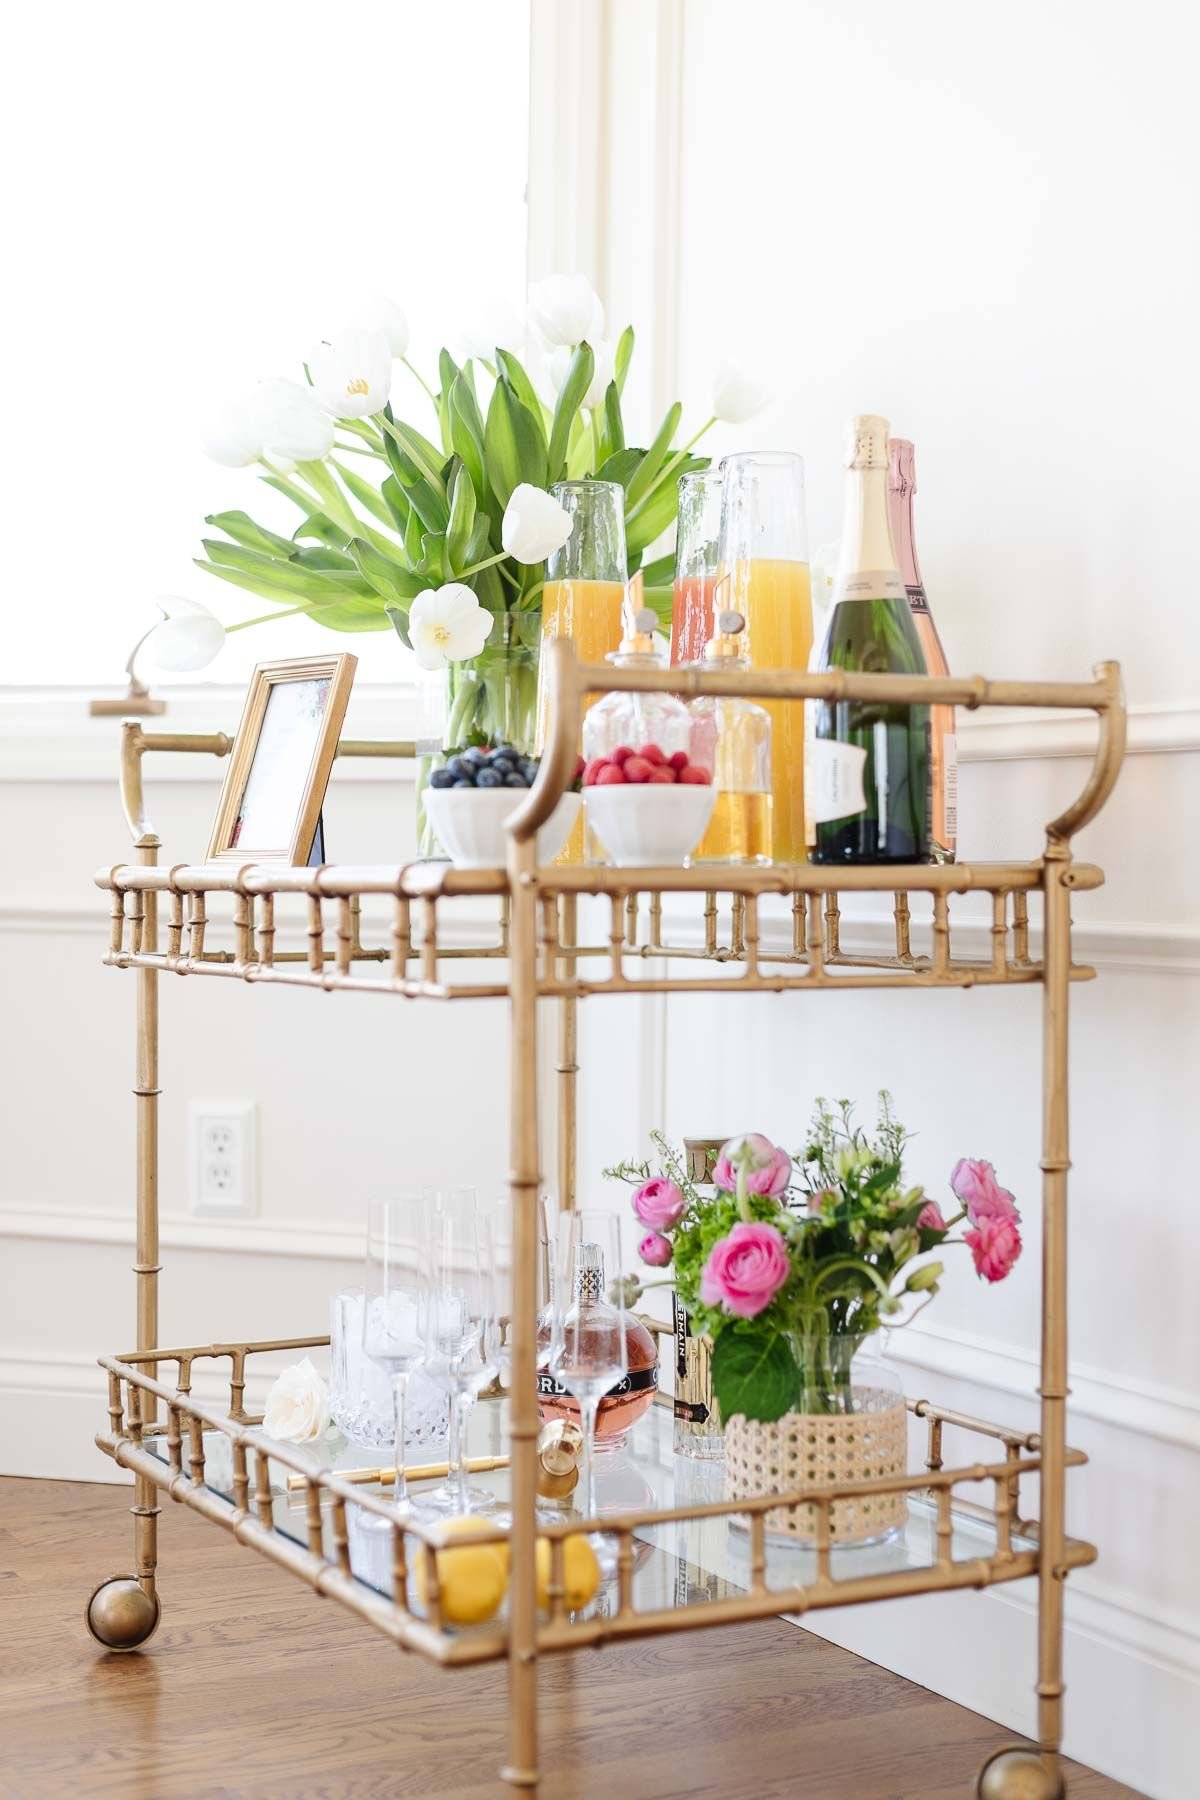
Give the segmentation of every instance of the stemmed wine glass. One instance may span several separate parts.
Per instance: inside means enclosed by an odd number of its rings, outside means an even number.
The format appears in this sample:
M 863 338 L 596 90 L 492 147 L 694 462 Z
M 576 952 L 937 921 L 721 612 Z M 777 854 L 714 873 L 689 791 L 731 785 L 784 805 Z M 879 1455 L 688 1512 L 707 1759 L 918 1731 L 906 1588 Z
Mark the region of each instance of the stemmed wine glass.
M 554 1265 L 553 1330 L 548 1369 L 579 1402 L 583 1440 L 583 1484 L 585 1517 L 597 1516 L 594 1462 L 594 1447 L 598 1413 L 602 1398 L 628 1374 L 625 1308 L 619 1298 L 614 1304 L 607 1290 L 608 1281 L 622 1273 L 619 1217 L 591 1208 L 560 1213 L 557 1220 Z
M 448 1482 L 422 1499 L 459 1515 L 488 1507 L 495 1498 L 490 1492 L 468 1486 L 466 1461 L 467 1423 L 472 1403 L 498 1372 L 499 1338 L 492 1266 L 493 1260 L 491 1232 L 473 1189 L 464 1188 L 436 1194 L 428 1211 L 425 1280 L 425 1369 L 430 1378 L 450 1395 Z
M 366 1355 L 387 1371 L 391 1379 L 395 1427 L 394 1501 L 399 1508 L 410 1509 L 405 1470 L 405 1404 L 409 1373 L 423 1358 L 425 1346 L 424 1313 L 426 1295 L 421 1264 L 426 1237 L 427 1198 L 423 1189 L 405 1189 L 369 1202 L 363 1313 L 363 1348 Z

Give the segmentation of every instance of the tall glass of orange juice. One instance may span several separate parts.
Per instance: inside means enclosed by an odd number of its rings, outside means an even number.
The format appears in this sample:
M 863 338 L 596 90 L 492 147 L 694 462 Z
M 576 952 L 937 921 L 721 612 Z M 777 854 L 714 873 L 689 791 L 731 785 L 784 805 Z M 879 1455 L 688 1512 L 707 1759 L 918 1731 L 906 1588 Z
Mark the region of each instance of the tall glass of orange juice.
M 671 649 L 672 666 L 702 661 L 714 628 L 714 593 L 718 570 L 722 477 L 716 468 L 687 472 L 679 478 Z
M 566 544 L 549 558 L 542 598 L 542 644 L 554 636 L 571 637 L 580 661 L 602 664 L 609 653 L 618 650 L 622 635 L 622 612 L 628 577 L 624 519 L 624 489 L 620 484 L 588 479 L 556 483 L 550 493 L 573 518 L 573 531 Z M 535 749 L 539 755 L 544 748 L 548 724 L 548 688 L 543 680 L 539 684 Z M 580 863 L 583 859 L 583 823 L 579 821 L 559 861 Z
M 753 669 L 807 671 L 813 638 L 803 461 L 798 454 L 782 452 L 731 455 L 723 460 L 720 547 L 721 606 L 740 612 L 745 619 L 746 661 Z M 804 701 L 763 701 L 772 721 L 772 858 L 777 862 L 805 862 L 807 855 L 804 791 Z

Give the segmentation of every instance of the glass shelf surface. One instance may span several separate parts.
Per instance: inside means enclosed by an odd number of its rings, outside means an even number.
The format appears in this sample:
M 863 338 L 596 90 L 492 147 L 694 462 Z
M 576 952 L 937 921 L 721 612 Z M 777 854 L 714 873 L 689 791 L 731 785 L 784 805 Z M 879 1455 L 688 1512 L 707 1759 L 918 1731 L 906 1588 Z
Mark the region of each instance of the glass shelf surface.
M 750 1589 L 749 1534 L 724 1516 L 643 1524 L 635 1530 L 634 1606 L 637 1611 L 700 1606 L 746 1593 Z M 723 1498 L 723 1461 L 680 1457 L 673 1453 L 673 1419 L 670 1407 L 656 1404 L 634 1428 L 623 1448 L 597 1454 L 597 1494 L 600 1511 L 623 1512 L 702 1504 Z M 882 1543 L 833 1548 L 831 1570 L 834 1580 L 934 1566 L 938 1555 L 934 1506 L 917 1496 L 910 1498 L 907 1524 Z M 349 1503 L 346 1512 L 351 1568 L 355 1578 L 386 1597 L 393 1598 L 392 1533 L 376 1517 Z M 306 1490 L 286 1488 L 289 1469 L 271 1463 L 274 1528 L 300 1545 L 308 1542 Z M 769 1587 L 786 1588 L 810 1582 L 816 1575 L 814 1550 L 768 1538 L 766 1576 Z M 988 1520 L 957 1508 L 953 1510 L 952 1556 L 956 1562 L 989 1556 L 996 1551 L 996 1532 Z M 351 1444 L 336 1430 L 312 1451 L 312 1466 L 348 1470 L 388 1463 L 391 1452 Z M 501 1405 L 486 1402 L 474 1409 L 470 1423 L 470 1456 L 492 1456 L 504 1453 Z M 232 1445 L 221 1432 L 204 1433 L 206 1488 L 232 1502 Z M 500 1468 L 477 1478 L 497 1499 L 488 1516 L 507 1523 L 509 1472 Z M 615 1579 L 605 1584 L 581 1618 L 607 1614 L 616 1608 Z M 322 1494 L 325 1552 L 332 1554 L 331 1495 Z M 166 1437 L 146 1435 L 144 1448 L 166 1463 Z M 545 1502 L 544 1518 L 557 1522 L 569 1520 L 571 1512 Z M 433 1460 L 439 1449 L 428 1446 L 410 1452 L 410 1462 Z M 409 1605 L 416 1615 L 422 1610 L 410 1568 Z M 1034 1550 L 1034 1540 L 1013 1534 L 1013 1550 Z M 369 1483 L 363 1493 L 386 1498 L 390 1490 Z M 415 1497 L 434 1483 L 418 1483 L 411 1488 Z M 410 1538 L 409 1562 L 414 1564 L 418 1545 Z

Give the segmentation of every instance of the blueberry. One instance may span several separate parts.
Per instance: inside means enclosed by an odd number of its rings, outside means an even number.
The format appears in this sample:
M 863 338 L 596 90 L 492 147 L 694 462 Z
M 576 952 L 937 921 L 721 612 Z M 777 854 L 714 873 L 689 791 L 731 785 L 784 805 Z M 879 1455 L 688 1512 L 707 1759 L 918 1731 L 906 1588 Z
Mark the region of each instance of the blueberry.
M 524 790 L 528 785 L 523 775 L 519 772 L 513 772 L 506 775 L 504 779 L 504 785 L 511 788 L 519 788 Z
M 454 779 L 452 784 L 455 789 L 472 789 L 477 785 L 474 781 L 464 778 Z
M 505 778 L 517 771 L 517 765 L 513 760 L 506 758 L 496 758 L 488 765 L 489 769 Z
M 475 785 L 480 788 L 497 788 L 503 784 L 503 776 L 492 767 L 486 767 L 479 770 L 478 776 Z
M 446 766 L 452 778 L 456 781 L 473 779 L 474 770 L 471 764 L 466 761 L 463 755 L 455 755 L 450 758 Z
M 436 789 L 443 789 L 453 786 L 455 779 L 448 768 L 439 768 L 432 772 L 429 782 L 430 787 Z
M 461 753 L 461 761 L 477 769 L 485 764 L 487 760 L 487 751 L 479 746 L 474 746 Z
M 516 753 L 513 746 L 504 741 L 495 745 L 491 753 L 493 757 L 502 756 L 515 759 Z
M 527 784 L 532 786 L 537 776 L 539 764 L 538 759 L 531 757 L 521 759 L 520 768 Z

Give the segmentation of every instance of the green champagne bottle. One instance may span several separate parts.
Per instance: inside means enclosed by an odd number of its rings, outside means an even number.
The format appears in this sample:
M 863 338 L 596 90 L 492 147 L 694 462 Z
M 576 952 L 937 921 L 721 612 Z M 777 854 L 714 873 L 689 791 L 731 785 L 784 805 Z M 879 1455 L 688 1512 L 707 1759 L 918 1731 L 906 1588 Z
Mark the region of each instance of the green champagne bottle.
M 811 702 L 812 736 L 809 759 L 809 813 L 815 837 L 813 861 L 833 865 L 925 862 L 930 856 L 929 781 L 930 707 L 847 702 Z M 866 414 L 852 420 L 848 436 L 845 525 L 829 624 L 815 666 L 819 670 L 926 675 L 927 667 L 893 549 L 888 510 L 889 423 L 881 417 Z

